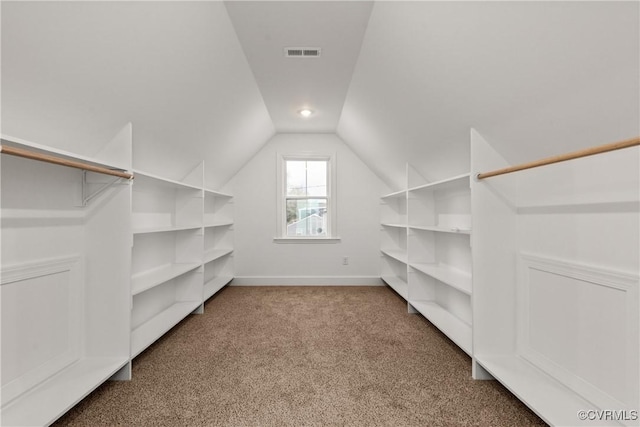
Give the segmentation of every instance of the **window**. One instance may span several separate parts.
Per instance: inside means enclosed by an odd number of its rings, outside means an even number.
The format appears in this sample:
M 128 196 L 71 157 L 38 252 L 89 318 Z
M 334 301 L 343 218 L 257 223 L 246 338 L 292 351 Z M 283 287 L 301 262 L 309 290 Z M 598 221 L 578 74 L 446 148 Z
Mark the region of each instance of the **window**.
M 323 240 L 335 238 L 335 202 L 333 198 L 332 183 L 334 185 L 332 161 L 333 156 L 329 155 L 322 156 L 314 155 L 281 155 L 279 160 L 280 194 L 278 206 L 278 234 L 280 239 L 304 240 Z
M 329 216 L 327 211 L 328 199 L 327 182 L 328 160 L 289 160 L 285 159 L 285 170 L 286 192 L 285 196 L 286 218 L 286 237 L 294 237 L 327 236 L 327 231 Z

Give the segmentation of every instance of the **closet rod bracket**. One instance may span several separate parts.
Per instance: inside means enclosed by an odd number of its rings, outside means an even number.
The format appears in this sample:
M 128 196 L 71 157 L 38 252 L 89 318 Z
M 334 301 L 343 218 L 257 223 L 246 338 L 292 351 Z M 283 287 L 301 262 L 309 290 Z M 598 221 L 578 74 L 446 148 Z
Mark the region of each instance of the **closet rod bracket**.
M 86 207 L 90 201 L 99 195 L 112 186 L 120 184 L 129 185 L 130 180 L 120 177 L 116 177 L 106 183 L 102 183 L 102 185 L 94 191 L 90 192 L 90 189 L 92 184 L 87 181 L 87 171 L 83 170 L 82 173 L 82 206 Z

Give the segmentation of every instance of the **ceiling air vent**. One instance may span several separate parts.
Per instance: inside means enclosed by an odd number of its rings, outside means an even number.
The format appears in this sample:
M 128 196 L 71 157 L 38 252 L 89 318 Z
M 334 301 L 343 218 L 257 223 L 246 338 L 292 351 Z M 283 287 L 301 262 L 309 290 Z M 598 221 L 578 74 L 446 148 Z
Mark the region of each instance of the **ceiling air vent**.
M 319 57 L 321 53 L 321 49 L 314 47 L 288 47 L 284 49 L 286 57 L 298 58 L 315 57 Z

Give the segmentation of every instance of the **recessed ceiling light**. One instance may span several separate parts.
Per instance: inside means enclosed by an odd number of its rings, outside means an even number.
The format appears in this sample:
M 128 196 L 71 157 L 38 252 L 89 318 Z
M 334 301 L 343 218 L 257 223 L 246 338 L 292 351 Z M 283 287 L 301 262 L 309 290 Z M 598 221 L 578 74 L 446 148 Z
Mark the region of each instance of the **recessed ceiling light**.
M 312 115 L 313 113 L 313 111 L 309 109 L 303 109 L 299 111 L 299 113 L 301 116 L 306 118 Z

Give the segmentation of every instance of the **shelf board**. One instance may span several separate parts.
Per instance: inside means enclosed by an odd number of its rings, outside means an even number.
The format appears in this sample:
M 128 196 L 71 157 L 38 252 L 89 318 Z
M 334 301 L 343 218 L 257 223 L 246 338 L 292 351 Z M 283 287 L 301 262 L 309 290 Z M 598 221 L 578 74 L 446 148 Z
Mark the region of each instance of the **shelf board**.
M 20 148 L 24 147 L 37 152 L 67 159 L 68 160 L 75 160 L 110 169 L 125 171 L 129 168 L 120 165 L 103 163 L 100 159 L 75 153 L 36 143 L 22 139 L 6 135 L 1 135 L 1 143 L 10 146 Z
M 450 188 L 462 185 L 466 182 L 468 188 L 470 184 L 470 173 L 464 173 L 466 174 L 459 175 L 446 179 L 433 182 L 410 188 L 408 191 L 410 192 L 424 190 L 441 190 L 446 188 Z
M 132 331 L 131 336 L 131 358 L 135 357 L 177 324 L 197 308 L 200 304 L 200 302 L 189 301 L 191 302 L 177 302 L 155 316 Z
M 220 258 L 233 252 L 233 248 L 228 248 L 226 249 L 213 249 L 205 252 L 204 257 L 204 261 L 203 261 L 205 264 L 213 261 Z
M 231 198 L 233 198 L 233 195 L 225 193 L 206 188 L 204 188 L 205 193 L 212 195 L 216 197 Z
M 394 223 L 381 223 L 381 226 L 385 227 L 402 228 L 407 228 L 407 226 L 406 224 Z
M 475 360 L 485 369 L 547 423 L 550 425 L 569 426 L 595 425 L 593 421 L 580 421 L 577 416 L 579 410 L 594 409 L 593 405 L 559 382 L 544 372 L 520 357 L 515 355 L 474 355 Z M 604 420 L 598 420 L 598 426 L 622 425 L 615 422 L 608 423 Z
M 204 226 L 205 228 L 209 228 L 222 227 L 231 226 L 234 224 L 233 220 L 222 220 L 218 221 L 215 221 L 205 222 Z
M 136 295 L 161 284 L 197 268 L 202 264 L 198 263 L 185 263 L 179 264 L 170 264 L 132 276 L 131 283 L 132 295 Z
M 395 259 L 405 264 L 407 264 L 407 256 L 406 251 L 402 251 L 398 249 L 381 249 L 381 252 L 385 255 Z
M 49 425 L 70 409 L 129 362 L 129 357 L 84 358 L 70 365 L 39 385 L 22 395 L 2 409 L 0 424 L 8 426 L 26 426 Z
M 204 299 L 205 301 L 215 294 L 232 280 L 234 276 L 219 276 L 207 281 L 204 285 Z
M 406 190 L 402 190 L 398 191 L 381 196 L 381 199 L 397 198 L 404 197 L 406 193 Z
M 416 270 L 428 275 L 453 288 L 470 296 L 472 292 L 472 278 L 471 274 L 455 269 L 443 264 L 419 263 L 410 263 L 409 265 Z
M 202 190 L 202 188 L 167 178 L 161 177 L 157 175 L 138 170 L 134 170 L 135 178 L 135 183 L 142 183 L 146 180 L 152 181 L 158 184 L 168 187 L 173 188 L 195 190 Z
M 408 285 L 405 281 L 400 278 L 396 276 L 382 276 L 381 279 L 386 283 L 396 292 L 406 300 L 408 299 Z
M 47 210 L 39 209 L 12 209 L 2 208 L 0 211 L 1 220 L 14 219 L 23 219 L 27 220 L 36 219 L 45 219 L 49 220 L 56 219 L 61 219 L 82 220 L 87 213 L 83 209 L 83 208 L 63 210 L 51 209 Z
M 202 227 L 199 225 L 186 225 L 184 226 L 162 226 L 143 228 L 134 229 L 132 234 L 142 234 L 153 233 L 170 232 L 176 231 L 191 230 L 199 229 Z
M 469 229 L 454 227 L 427 226 L 409 225 L 408 227 L 411 229 L 428 231 L 444 233 L 462 234 L 467 235 L 471 235 L 471 230 Z
M 432 301 L 409 301 L 409 304 L 412 306 L 433 324 L 437 327 L 455 343 L 468 354 L 471 355 L 472 347 L 472 330 L 471 326 L 464 322 L 436 303 Z

